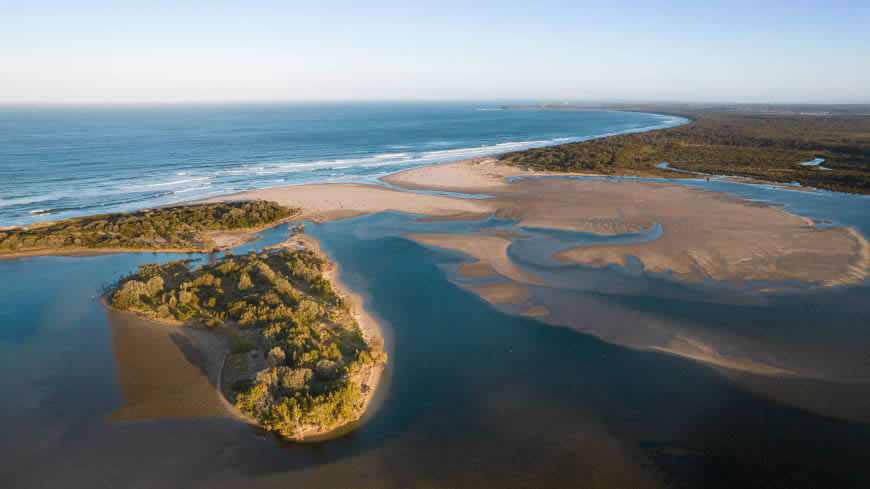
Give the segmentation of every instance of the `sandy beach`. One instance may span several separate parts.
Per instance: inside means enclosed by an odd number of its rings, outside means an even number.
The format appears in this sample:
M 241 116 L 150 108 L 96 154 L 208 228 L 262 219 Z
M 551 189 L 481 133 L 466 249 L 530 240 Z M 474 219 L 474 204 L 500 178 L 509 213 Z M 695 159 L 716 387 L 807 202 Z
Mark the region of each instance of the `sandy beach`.
M 610 264 L 625 265 L 627 255 L 636 257 L 648 271 L 674 274 L 677 278 L 695 280 L 707 278 L 722 281 L 760 280 L 769 281 L 792 280 L 825 286 L 860 282 L 867 277 L 870 264 L 870 244 L 852 228 L 817 228 L 811 220 L 762 203 L 753 202 L 726 194 L 686 187 L 678 184 L 624 180 L 601 181 L 522 178 L 508 183 L 504 178 L 542 175 L 534 172 L 498 164 L 492 157 L 435 165 L 409 170 L 383 178 L 389 184 L 415 190 L 432 190 L 493 195 L 488 199 L 466 199 L 398 191 L 374 185 L 352 184 L 326 184 L 291 186 L 239 193 L 209 199 L 204 202 L 238 199 L 266 199 L 305 209 L 299 219 L 320 222 L 387 210 L 440 218 L 474 219 L 490 216 L 519 219 L 518 226 L 580 231 L 602 235 L 631 233 L 660 224 L 664 231 L 660 238 L 649 242 L 627 245 L 587 246 L 560 251 L 555 260 L 599 266 Z M 510 240 L 480 233 L 458 237 L 429 237 L 427 243 L 463 252 L 503 272 L 509 269 L 503 252 Z M 535 283 L 534 279 L 525 276 L 521 281 Z M 449 241 L 438 245 L 437 239 Z
M 333 265 L 324 274 L 339 295 L 349 300 L 351 304 L 351 313 L 358 323 L 367 344 L 386 349 L 384 331 L 380 324 L 365 310 L 362 296 L 354 292 L 339 280 L 339 268 L 322 250 L 318 241 L 312 237 L 301 233 L 296 233 L 277 246 L 291 248 L 312 250 L 319 254 Z M 360 384 L 363 388 L 364 401 L 361 417 L 372 415 L 370 410 L 383 380 L 385 365 L 375 365 L 360 379 Z M 331 433 L 318 433 L 317 438 L 329 437 Z M 342 427 L 337 429 L 341 431 Z
M 324 184 L 281 187 L 222 196 L 206 200 L 266 199 L 304 209 L 299 219 L 320 222 L 386 211 L 405 212 L 433 220 L 478 220 L 491 216 L 517 220 L 516 226 L 581 232 L 606 237 L 661 227 L 661 236 L 640 242 L 591 244 L 559 250 L 551 257 L 557 263 L 593 266 L 626 265 L 629 257 L 636 258 L 646 271 L 667 274 L 676 279 L 692 281 L 712 280 L 736 285 L 751 280 L 777 283 L 786 279 L 822 287 L 859 283 L 867 278 L 870 265 L 870 243 L 853 228 L 816 227 L 813 220 L 786 212 L 780 208 L 726 194 L 669 183 L 628 180 L 592 180 L 545 178 L 524 178 L 546 174 L 500 164 L 492 157 L 422 167 L 383 177 L 384 182 L 416 192 L 405 192 L 376 185 L 354 184 Z M 404 236 L 421 244 L 465 253 L 471 260 L 459 266 L 458 273 L 468 278 L 501 277 L 504 283 L 463 286 L 492 304 L 557 325 L 575 327 L 573 317 L 536 303 L 532 287 L 543 293 L 550 283 L 513 263 L 507 251 L 513 240 L 529 238 L 521 230 L 498 229 L 460 234 L 408 234 Z M 633 335 L 576 325 L 578 329 L 627 346 L 673 354 L 730 369 L 765 375 L 790 375 L 790 369 L 721 353 L 715 346 L 682 331 L 659 328 L 650 341 L 647 333 Z M 419 193 L 426 190 L 489 195 L 485 200 Z M 777 290 L 776 286 L 765 287 L 765 291 Z

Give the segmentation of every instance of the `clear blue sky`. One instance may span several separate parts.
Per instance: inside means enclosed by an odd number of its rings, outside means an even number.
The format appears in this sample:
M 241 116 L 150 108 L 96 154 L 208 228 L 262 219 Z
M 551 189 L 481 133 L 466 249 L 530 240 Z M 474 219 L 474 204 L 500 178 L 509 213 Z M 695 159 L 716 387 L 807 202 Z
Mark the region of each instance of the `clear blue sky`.
M 38 1 L 0 0 L 0 102 L 86 102 L 463 99 L 586 100 L 670 100 L 760 102 L 870 102 L 870 1 L 755 2 L 732 1 L 709 7 L 698 1 L 660 3 L 638 2 L 522 1 L 431 2 L 429 7 L 418 1 L 389 2 L 239 1 L 147 2 Z

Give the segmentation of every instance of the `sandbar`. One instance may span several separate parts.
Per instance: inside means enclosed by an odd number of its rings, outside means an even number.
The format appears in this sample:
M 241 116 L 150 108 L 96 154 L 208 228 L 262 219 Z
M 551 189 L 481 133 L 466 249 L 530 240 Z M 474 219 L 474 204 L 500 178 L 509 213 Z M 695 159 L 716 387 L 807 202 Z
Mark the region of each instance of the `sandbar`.
M 774 206 L 723 193 L 689 187 L 678 183 L 619 179 L 528 178 L 551 175 L 498 163 L 493 157 L 434 165 L 408 170 L 383 178 L 386 183 L 415 193 L 366 184 L 325 184 L 292 186 L 253 191 L 208 199 L 265 199 L 304 209 L 300 220 L 324 221 L 386 211 L 404 212 L 433 220 L 501 218 L 516 220 L 516 229 L 491 229 L 459 234 L 405 234 L 406 238 L 424 245 L 459 251 L 470 259 L 457 270 L 462 277 L 503 277 L 504 283 L 464 286 L 492 303 L 555 325 L 572 327 L 626 346 L 668 353 L 734 370 L 771 376 L 790 375 L 790 368 L 718 353 L 718 349 L 702 338 L 682 335 L 677 329 L 646 330 L 658 326 L 635 324 L 636 331 L 605 332 L 606 324 L 588 328 L 588 316 L 553 309 L 557 305 L 534 300 L 537 294 L 547 294 L 548 281 L 513 263 L 507 250 L 515 240 L 532 239 L 523 227 L 584 232 L 604 237 L 635 233 L 660 224 L 662 235 L 650 240 L 608 242 L 605 238 L 558 250 L 552 257 L 554 264 L 581 264 L 591 267 L 626 265 L 630 256 L 637 259 L 645 271 L 666 274 L 677 280 L 711 280 L 738 285 L 751 279 L 766 282 L 795 281 L 821 287 L 860 283 L 867 279 L 870 262 L 870 242 L 850 227 L 817 227 L 814 221 Z M 486 194 L 492 198 L 472 199 L 421 194 L 420 190 Z

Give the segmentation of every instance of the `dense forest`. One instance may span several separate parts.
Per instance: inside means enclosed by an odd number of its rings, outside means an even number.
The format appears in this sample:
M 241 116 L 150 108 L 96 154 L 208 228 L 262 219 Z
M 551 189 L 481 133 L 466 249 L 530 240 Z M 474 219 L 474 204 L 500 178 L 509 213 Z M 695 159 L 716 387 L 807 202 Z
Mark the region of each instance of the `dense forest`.
M 71 248 L 184 249 L 211 251 L 216 245 L 205 233 L 212 231 L 220 231 L 262 227 L 293 215 L 297 210 L 266 201 L 248 201 L 184 206 L 150 209 L 129 213 L 118 213 L 75 218 L 0 231 L 0 254 L 38 249 Z
M 500 159 L 507 164 L 552 171 L 672 176 L 653 166 L 667 161 L 672 168 L 720 175 L 734 175 L 786 183 L 797 182 L 802 185 L 845 192 L 870 193 L 870 115 L 838 110 L 810 115 L 794 110 L 776 112 L 772 109 L 756 108 L 750 109 L 714 107 L 617 107 L 622 110 L 643 110 L 676 113 L 692 119 L 690 123 L 676 127 L 648 132 L 613 136 L 599 139 L 504 154 Z M 832 169 L 828 171 L 816 167 L 799 165 L 817 158 L 824 158 L 823 166 Z
M 357 322 L 350 313 L 350 304 L 337 294 L 322 273 L 329 264 L 311 251 L 285 249 L 235 256 L 229 253 L 219 261 L 191 270 L 188 261 L 141 265 L 137 272 L 120 280 L 111 296 L 111 305 L 119 310 L 136 311 L 157 319 L 230 329 L 238 338 L 232 351 L 247 361 L 249 351 L 259 352 L 263 368 L 252 377 L 246 375 L 236 381 L 225 391 L 238 408 L 258 420 L 266 429 L 291 438 L 298 438 L 304 430 L 328 429 L 357 419 L 362 414 L 366 374 L 376 365 L 385 362 L 386 356 L 380 348 L 367 344 Z

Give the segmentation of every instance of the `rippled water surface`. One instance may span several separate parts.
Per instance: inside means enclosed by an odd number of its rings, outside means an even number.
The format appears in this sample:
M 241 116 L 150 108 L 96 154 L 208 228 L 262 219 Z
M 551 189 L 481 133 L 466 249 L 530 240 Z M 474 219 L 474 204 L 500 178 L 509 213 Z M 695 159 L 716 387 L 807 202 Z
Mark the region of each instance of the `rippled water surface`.
M 148 207 L 248 189 L 327 181 L 372 181 L 377 177 L 406 168 L 612 134 L 675 125 L 686 121 L 678 117 L 640 113 L 593 111 L 513 110 L 480 110 L 493 104 L 405 104 L 329 104 L 132 107 L 0 108 L 0 226 Z
M 562 266 L 548 259 L 552 251 L 569 245 L 652 240 L 664 231 L 660 227 L 609 237 L 528 227 L 508 250 L 513 262 L 556 286 L 532 288 L 531 304 L 549 308 L 569 329 L 513 314 L 510 305 L 493 307 L 463 287 L 500 278 L 466 279 L 456 273 L 464 255 L 414 243 L 404 233 L 463 233 L 514 226 L 515 220 L 420 222 L 413 215 L 384 213 L 305 227 L 340 266 L 342 281 L 362 295 L 366 308 L 385 328 L 390 359 L 379 407 L 358 429 L 342 437 L 313 445 L 284 443 L 223 415 L 211 394 L 194 335 L 177 328 L 151 326 L 108 312 L 95 298 L 105 286 L 141 263 L 212 256 L 137 253 L 86 257 L 42 257 L 0 260 L 0 370 L 0 487 L 20 488 L 223 488 L 553 488 L 676 487 L 699 488 L 870 488 L 870 356 L 870 285 L 827 288 L 796 287 L 770 294 L 720 283 L 684 283 L 662 274 L 648 274 L 636 262 L 623 267 Z M 145 112 L 133 118 L 96 114 L 93 125 L 130 136 L 122 146 L 111 136 L 94 145 L 96 156 L 79 156 L 85 179 L 112 179 L 98 168 L 116 161 L 127 165 L 114 185 L 174 183 L 182 171 L 219 187 L 218 168 L 240 170 L 237 153 L 283 166 L 286 156 L 283 136 L 267 135 L 251 126 L 250 135 L 262 145 L 221 135 L 244 120 L 217 110 L 210 121 L 188 115 L 213 133 L 192 146 L 188 120 L 178 127 Z M 686 184 L 770 202 L 832 225 L 852 225 L 866 235 L 870 230 L 868 199 L 832 193 L 807 193 L 722 181 L 685 180 Z M 798 366 L 811 375 L 782 378 L 740 373 L 636 347 L 673 331 L 691 332 L 726 352 Z M 27 178 L 35 178 L 26 142 L 47 136 L 18 134 L 13 144 L 1 146 L 4 156 L 16 155 L 18 185 L 0 184 L 17 199 L 26 199 Z M 397 138 L 347 124 L 354 144 L 404 145 Z M 65 138 L 83 137 L 82 113 L 74 113 L 52 143 L 59 152 Z M 285 224 L 263 233 L 263 239 L 232 251 L 240 253 L 281 242 L 288 231 Z M 135 164 L 140 154 L 175 154 L 163 169 Z M 88 183 L 72 179 L 68 185 L 83 195 L 56 195 L 63 202 L 89 202 Z M 7 219 L 29 219 L 27 210 L 42 203 L 1 206 Z M 45 184 L 67 193 L 62 177 L 51 174 L 52 159 L 44 160 Z M 234 185 L 255 185 L 271 177 L 250 168 Z M 606 114 L 572 115 L 553 111 L 566 124 Z M 135 138 L 129 128 L 144 124 L 162 128 Z M 355 163 L 389 151 L 382 146 L 356 155 Z M 221 139 L 220 150 L 198 160 L 194 156 Z M 151 197 L 106 208 L 145 205 Z M 176 149 L 154 143 L 178 137 Z M 472 117 L 516 117 L 484 111 Z M 43 114 L 19 114 L 36 125 Z M 457 143 L 454 148 L 475 148 L 480 141 Z M 309 114 L 307 124 L 315 128 L 324 122 Z M 601 120 L 588 133 L 610 130 Z M 374 128 L 390 124 L 369 114 Z M 347 152 L 309 161 L 346 158 Z M 113 180 L 105 180 L 94 188 L 107 189 Z M 321 149 L 340 137 L 320 140 Z
M 409 232 L 465 232 L 513 224 L 507 221 L 425 223 L 405 214 L 385 213 L 307 227 L 341 268 L 341 279 L 364 297 L 366 308 L 386 327 L 391 360 L 381 406 L 356 432 L 318 444 L 285 444 L 226 417 L 198 418 L 179 408 L 171 418 L 141 419 L 117 414 L 124 404 L 130 364 L 149 369 L 144 344 L 159 361 L 147 378 L 158 404 L 191 406 L 209 402 L 195 379 L 196 354 L 180 355 L 171 329 L 140 329 L 132 336 L 129 327 L 91 298 L 101 286 L 142 262 L 175 259 L 183 255 L 130 254 L 80 258 L 45 257 L 0 261 L 1 286 L 0 391 L 9 400 L 0 407 L 5 435 L 0 443 L 0 487 L 353 487 L 368 488 L 447 487 L 864 487 L 870 480 L 866 464 L 870 442 L 870 392 L 865 384 L 770 378 L 721 370 L 676 357 L 624 348 L 577 332 L 506 314 L 457 286 L 456 266 L 466 259 L 458 254 L 419 245 L 398 235 Z M 771 299 L 759 304 L 739 293 L 730 294 L 629 270 L 574 268 L 567 271 L 573 282 L 539 300 L 568 301 L 580 307 L 576 318 L 624 330 L 654 321 L 674 321 L 715 332 L 749 338 L 760 351 L 798 345 L 821 366 L 840 358 L 851 367 L 870 346 L 865 285 Z M 287 230 L 283 225 L 246 249 L 281 241 Z M 517 250 L 520 256 L 535 257 L 535 248 Z M 585 238 L 554 233 L 561 240 Z

